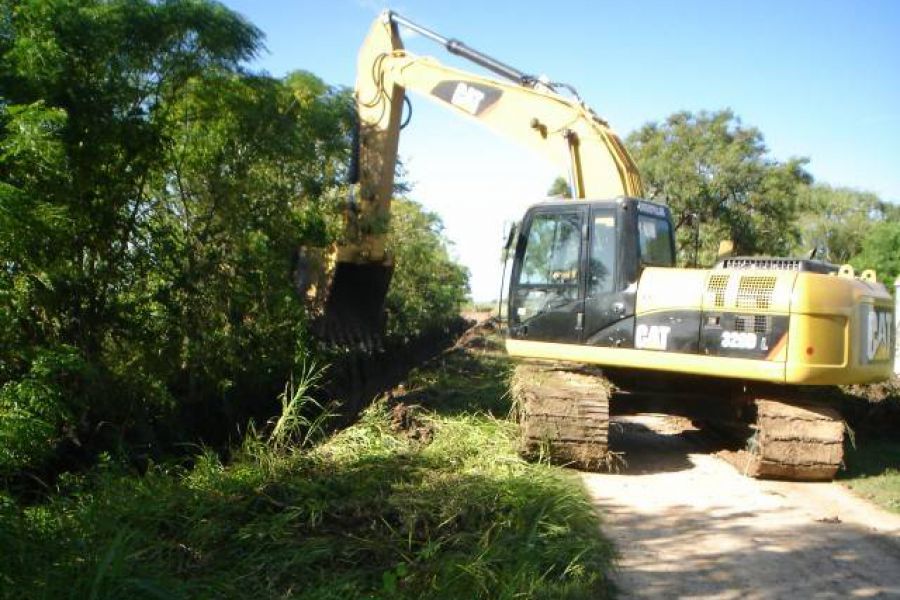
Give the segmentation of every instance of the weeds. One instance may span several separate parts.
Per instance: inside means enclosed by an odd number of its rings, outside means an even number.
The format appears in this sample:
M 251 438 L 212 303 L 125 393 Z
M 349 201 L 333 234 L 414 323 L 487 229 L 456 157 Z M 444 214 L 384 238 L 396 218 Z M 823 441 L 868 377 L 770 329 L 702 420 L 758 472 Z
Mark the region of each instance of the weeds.
M 889 510 L 900 513 L 900 443 L 894 440 L 884 439 L 875 439 L 862 442 L 849 449 L 845 458 L 847 469 L 840 477 L 843 483 L 859 494 Z
M 275 422 L 268 441 L 275 451 L 282 451 L 288 447 L 295 448 L 307 448 L 313 440 L 322 436 L 326 422 L 337 415 L 325 407 L 312 397 L 311 392 L 321 382 L 325 369 L 311 362 L 302 365 L 299 377 L 295 382 L 293 373 L 279 399 L 282 407 L 280 415 Z
M 509 408 L 491 397 L 490 410 L 470 411 L 474 399 L 501 387 L 508 368 L 498 356 L 475 360 L 451 355 L 412 376 L 408 385 L 435 435 L 426 445 L 392 431 L 387 399 L 372 405 L 353 426 L 314 446 L 293 427 L 304 419 L 316 423 L 306 399 L 315 379 L 308 369 L 285 394 L 284 413 L 267 438 L 251 434 L 227 467 L 212 452 L 200 456 L 192 470 L 156 464 L 141 478 L 113 463 L 39 506 L 20 507 L 0 496 L 0 596 L 20 598 L 407 598 L 602 598 L 608 595 L 606 576 L 613 551 L 600 534 L 594 511 L 576 479 L 556 467 L 522 462 L 516 452 L 516 426 L 504 417 Z M 291 441 L 307 444 L 306 449 L 287 452 Z

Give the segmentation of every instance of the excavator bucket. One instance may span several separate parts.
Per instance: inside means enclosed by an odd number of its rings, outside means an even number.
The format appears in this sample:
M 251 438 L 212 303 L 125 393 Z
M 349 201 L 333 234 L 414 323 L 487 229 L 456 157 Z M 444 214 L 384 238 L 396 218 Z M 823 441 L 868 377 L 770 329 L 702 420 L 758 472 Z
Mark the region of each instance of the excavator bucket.
M 338 261 L 335 266 L 333 276 L 325 306 L 324 313 L 317 328 L 320 337 L 332 343 L 340 345 L 359 345 L 369 348 L 377 347 L 384 332 L 385 320 L 384 307 L 387 292 L 393 271 L 393 265 L 377 263 L 355 263 Z

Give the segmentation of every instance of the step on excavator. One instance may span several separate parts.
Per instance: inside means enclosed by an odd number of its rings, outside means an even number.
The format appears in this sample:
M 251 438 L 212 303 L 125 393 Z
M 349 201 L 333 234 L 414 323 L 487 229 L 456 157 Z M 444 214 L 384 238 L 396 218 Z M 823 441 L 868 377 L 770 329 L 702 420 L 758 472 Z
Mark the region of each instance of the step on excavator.
M 838 412 L 818 402 L 821 387 L 882 381 L 891 377 L 894 319 L 891 296 L 870 269 L 857 275 L 852 268 L 809 259 L 769 257 L 724 257 L 710 269 L 676 268 L 673 220 L 668 206 L 646 200 L 639 170 L 618 136 L 568 85 L 532 76 L 387 10 L 376 19 L 359 53 L 355 95 L 359 126 L 352 169 L 353 195 L 347 207 L 345 237 L 333 254 L 330 280 L 319 278 L 327 295 L 318 331 L 343 343 L 371 343 L 383 325 L 384 301 L 393 268 L 385 243 L 406 92 L 411 91 L 540 153 L 569 175 L 572 199 L 551 199 L 531 206 L 509 236 L 506 251 L 512 263 L 506 299 L 505 347 L 518 362 L 514 393 L 520 407 L 523 453 L 589 469 L 606 464 L 610 455 L 607 440 L 612 379 L 620 386 L 653 383 L 656 394 L 679 389 L 691 396 L 692 416 L 741 423 L 747 436 L 747 462 L 742 468 L 752 476 L 801 480 L 831 480 L 843 462 L 844 425 Z M 403 26 L 497 76 L 480 76 L 404 50 L 400 34 Z

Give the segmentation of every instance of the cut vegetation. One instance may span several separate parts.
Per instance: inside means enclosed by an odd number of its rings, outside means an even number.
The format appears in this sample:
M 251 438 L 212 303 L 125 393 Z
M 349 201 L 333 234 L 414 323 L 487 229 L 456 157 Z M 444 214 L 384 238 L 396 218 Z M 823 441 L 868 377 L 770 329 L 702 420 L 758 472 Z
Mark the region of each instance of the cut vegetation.
M 259 435 L 249 437 L 227 466 L 214 455 L 205 453 L 192 468 L 156 466 L 140 477 L 112 463 L 85 476 L 65 476 L 49 502 L 23 508 L 5 498 L 0 505 L 0 544 L 5 549 L 0 569 L 0 585 L 7 597 L 60 598 L 166 597 L 297 598 L 606 598 L 610 593 L 606 577 L 612 556 L 611 546 L 600 535 L 598 520 L 577 479 L 554 466 L 526 463 L 517 455 L 517 434 L 505 393 L 509 365 L 503 356 L 483 349 L 456 347 L 410 375 L 406 383 L 372 405 L 354 425 L 309 450 L 277 450 Z

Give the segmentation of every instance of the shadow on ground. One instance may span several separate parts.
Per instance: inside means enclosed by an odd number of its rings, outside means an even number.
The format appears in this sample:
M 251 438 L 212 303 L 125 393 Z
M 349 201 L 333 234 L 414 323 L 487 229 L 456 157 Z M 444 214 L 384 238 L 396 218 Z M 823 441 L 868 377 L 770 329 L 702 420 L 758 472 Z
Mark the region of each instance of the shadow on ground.
M 635 510 L 634 506 L 602 502 L 601 507 L 611 515 L 606 527 L 620 545 L 628 544 L 629 557 L 617 576 L 617 584 L 626 592 L 623 597 L 658 598 L 700 597 L 729 598 L 801 598 L 900 597 L 900 543 L 896 537 L 875 533 L 858 526 L 842 523 L 808 521 L 802 525 L 783 515 L 781 509 L 763 510 L 713 503 L 701 509 L 691 506 L 673 506 L 650 513 Z
M 850 478 L 862 476 L 879 476 L 891 471 L 900 471 L 900 442 L 896 438 L 892 439 L 885 437 L 867 437 L 865 438 L 857 439 L 855 444 L 848 449 L 845 458 L 847 470 L 839 474 L 839 478 Z
M 694 467 L 688 455 L 694 453 L 711 454 L 730 446 L 729 442 L 696 428 L 688 419 L 655 414 L 648 415 L 613 416 L 610 423 L 610 450 L 621 455 L 616 473 L 624 475 L 643 475 L 655 473 L 684 471 Z

